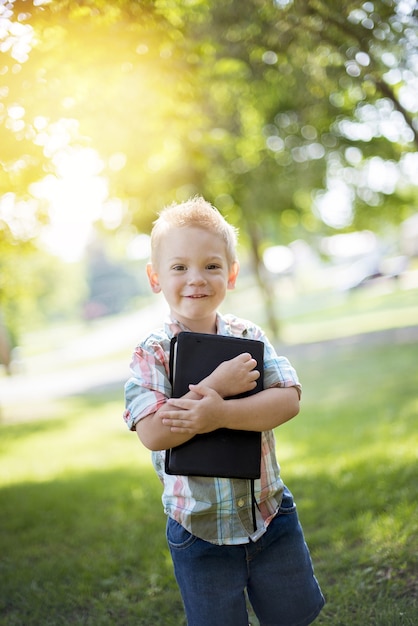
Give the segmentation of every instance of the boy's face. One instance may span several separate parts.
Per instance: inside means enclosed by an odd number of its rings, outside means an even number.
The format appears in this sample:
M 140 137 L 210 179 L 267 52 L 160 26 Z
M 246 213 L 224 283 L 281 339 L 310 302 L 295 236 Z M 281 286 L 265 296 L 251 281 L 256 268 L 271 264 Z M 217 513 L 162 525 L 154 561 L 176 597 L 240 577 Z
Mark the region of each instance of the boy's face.
M 226 252 L 226 245 L 220 236 L 198 227 L 183 227 L 170 230 L 164 237 L 159 246 L 156 265 L 147 265 L 147 272 L 151 287 L 154 293 L 162 292 L 169 306 L 172 316 L 192 331 L 211 333 L 216 332 L 216 312 L 225 297 L 227 289 L 234 289 L 239 267 L 237 262 L 229 268 Z

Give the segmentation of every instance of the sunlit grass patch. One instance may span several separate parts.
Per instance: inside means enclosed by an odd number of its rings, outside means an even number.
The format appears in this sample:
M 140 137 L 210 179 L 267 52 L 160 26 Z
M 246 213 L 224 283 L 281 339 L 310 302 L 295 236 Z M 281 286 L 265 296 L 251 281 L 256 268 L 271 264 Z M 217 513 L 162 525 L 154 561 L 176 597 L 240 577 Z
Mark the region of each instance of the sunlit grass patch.
M 165 519 L 161 503 L 161 486 L 151 465 L 150 453 L 141 446 L 135 433 L 129 433 L 122 420 L 123 403 L 121 389 L 62 399 L 54 418 L 0 426 L 0 624 L 29 626 L 65 624 L 103 625 L 182 626 L 185 622 L 165 538 Z M 277 449 L 285 482 L 293 491 L 317 575 L 328 602 L 317 623 L 332 626 L 415 626 L 417 614 L 418 522 L 416 511 L 418 477 L 416 416 L 418 397 L 416 386 L 416 347 L 412 345 L 373 347 L 359 345 L 327 352 L 308 352 L 294 361 L 304 387 L 300 415 L 277 430 Z
M 6 441 L 2 439 L 1 475 L 3 486 L 0 492 L 0 551 L 2 555 L 0 603 L 0 624 L 105 624 L 126 623 L 147 625 L 152 610 L 156 624 L 181 624 L 183 612 L 175 583 L 164 537 L 165 517 L 162 511 L 160 484 L 150 463 L 150 453 L 141 447 L 135 434 L 128 432 L 122 421 L 120 401 L 108 399 L 102 405 L 89 397 L 63 401 L 63 412 L 57 419 L 10 426 L 1 430 L 7 433 Z M 168 602 L 167 606 L 158 606 L 161 593 Z
M 63 399 L 60 404 L 60 412 L 52 419 L 33 421 L 26 423 L 12 424 L 6 428 L 0 442 L 0 465 L 3 484 L 21 482 L 22 480 L 39 481 L 72 476 L 89 470 L 96 471 L 106 470 L 110 466 L 126 466 L 130 459 L 133 467 L 138 467 L 143 464 L 150 464 L 150 453 L 140 445 L 135 433 L 129 433 L 122 420 L 123 404 L 121 393 L 115 393 L 109 396 L 82 396 Z
M 366 346 L 341 350 L 306 358 L 296 365 L 304 385 L 302 408 L 299 417 L 277 430 L 277 446 L 285 481 L 294 493 L 307 539 L 312 551 L 318 576 L 323 586 L 328 603 L 317 623 L 334 625 L 393 624 L 415 624 L 418 613 L 417 601 L 418 597 L 418 518 L 415 511 L 418 498 L 418 436 L 416 421 L 418 392 L 416 385 L 416 345 L 373 347 Z
M 333 338 L 348 337 L 355 334 L 416 325 L 418 317 L 417 288 L 403 289 L 401 284 L 394 282 L 388 283 L 386 290 L 376 289 L 373 285 L 349 292 L 344 292 L 328 289 L 295 295 L 294 288 L 289 295 L 286 289 L 279 281 L 276 286 L 275 312 L 279 320 L 281 340 L 289 344 L 327 340 Z M 260 323 L 264 328 L 268 329 L 265 312 L 261 304 L 259 291 L 255 285 L 249 283 L 244 289 L 239 287 L 233 292 L 229 293 L 226 301 L 223 306 L 224 311 L 240 311 L 241 316 Z

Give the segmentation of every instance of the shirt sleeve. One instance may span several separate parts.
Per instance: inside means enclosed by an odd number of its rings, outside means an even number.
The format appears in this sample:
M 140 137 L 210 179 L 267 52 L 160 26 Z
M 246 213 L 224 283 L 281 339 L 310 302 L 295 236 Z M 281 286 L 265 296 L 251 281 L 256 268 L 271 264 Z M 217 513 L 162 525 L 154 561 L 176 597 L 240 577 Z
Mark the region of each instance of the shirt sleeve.
M 226 328 L 231 331 L 224 334 L 231 334 L 234 336 L 241 336 L 263 341 L 265 346 L 264 353 L 264 388 L 277 387 L 295 387 L 300 399 L 301 393 L 301 386 L 296 372 L 286 357 L 277 355 L 276 351 L 272 345 L 264 332 L 259 326 L 248 320 L 241 319 L 229 314 L 221 317 L 222 328 Z
M 156 341 L 147 341 L 138 345 L 134 353 L 130 367 L 131 375 L 125 385 L 125 409 L 123 417 L 129 429 L 134 430 L 137 423 L 145 417 L 157 411 L 166 401 L 171 396 L 172 390 L 169 377 L 168 354 L 160 343 Z
M 295 387 L 300 398 L 302 389 L 296 371 L 286 357 L 277 355 L 276 351 L 264 334 L 259 338 L 262 339 L 265 345 L 264 356 L 264 388 L 277 387 Z

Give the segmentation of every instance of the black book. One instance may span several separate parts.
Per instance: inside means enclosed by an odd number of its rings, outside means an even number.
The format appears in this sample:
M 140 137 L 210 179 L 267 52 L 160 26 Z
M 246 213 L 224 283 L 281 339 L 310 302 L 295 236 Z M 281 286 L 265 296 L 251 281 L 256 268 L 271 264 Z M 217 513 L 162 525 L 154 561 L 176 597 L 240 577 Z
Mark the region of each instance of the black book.
M 166 451 L 165 470 L 168 474 L 254 479 L 260 477 L 261 447 L 261 432 L 247 431 L 222 428 L 211 432 L 197 435 L 185 443 Z M 221 362 L 229 360 L 244 352 L 250 353 L 257 362 L 257 367 L 261 375 L 256 381 L 257 385 L 252 391 L 233 397 L 241 397 L 257 393 L 263 389 L 263 369 L 264 345 L 262 341 L 211 334 L 188 332 L 182 332 L 172 339 L 170 354 L 170 370 L 174 398 L 183 397 L 189 390 L 189 384 L 198 384 L 216 368 Z

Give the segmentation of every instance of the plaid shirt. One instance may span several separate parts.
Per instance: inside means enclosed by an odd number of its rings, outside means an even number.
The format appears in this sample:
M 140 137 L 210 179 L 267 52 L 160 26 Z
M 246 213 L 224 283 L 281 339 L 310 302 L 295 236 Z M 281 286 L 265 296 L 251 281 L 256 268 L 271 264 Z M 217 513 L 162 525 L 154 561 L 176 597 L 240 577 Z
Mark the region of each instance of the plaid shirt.
M 255 496 L 258 506 L 256 510 L 257 532 L 253 528 L 251 481 L 244 479 L 233 479 L 167 475 L 164 470 L 165 451 L 152 452 L 153 465 L 164 487 L 162 498 L 165 512 L 193 534 L 211 543 L 228 545 L 248 543 L 251 539 L 255 540 L 264 533 L 270 521 L 275 515 L 280 504 L 284 487 L 276 458 L 274 433 L 270 430 L 262 433 L 261 477 L 255 481 Z M 126 409 L 123 416 L 127 425 L 133 431 L 138 421 L 155 412 L 171 397 L 171 385 L 169 381 L 169 354 L 171 338 L 182 330 L 189 330 L 169 318 L 163 328 L 152 333 L 138 344 L 131 365 L 131 376 L 125 386 Z M 261 340 L 265 343 L 264 366 L 264 388 L 275 387 L 296 387 L 299 394 L 301 388 L 295 371 L 286 358 L 278 356 L 263 332 L 258 326 L 234 316 L 217 314 L 217 334 L 243 337 Z

